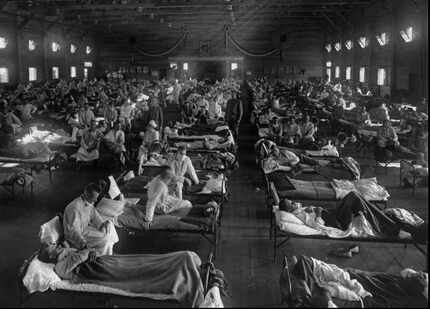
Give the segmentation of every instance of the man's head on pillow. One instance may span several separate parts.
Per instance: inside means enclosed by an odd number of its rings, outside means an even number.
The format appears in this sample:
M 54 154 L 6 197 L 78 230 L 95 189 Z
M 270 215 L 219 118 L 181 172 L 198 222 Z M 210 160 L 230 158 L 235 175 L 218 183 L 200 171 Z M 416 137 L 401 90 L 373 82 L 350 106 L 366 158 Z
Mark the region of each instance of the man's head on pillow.
M 41 262 L 48 263 L 56 263 L 58 259 L 58 257 L 61 252 L 63 248 L 55 243 L 42 243 L 40 250 L 39 248 L 38 258 Z
M 299 206 L 295 203 L 287 199 L 285 199 L 281 201 L 279 207 L 280 210 L 288 212 L 293 212 L 299 208 Z

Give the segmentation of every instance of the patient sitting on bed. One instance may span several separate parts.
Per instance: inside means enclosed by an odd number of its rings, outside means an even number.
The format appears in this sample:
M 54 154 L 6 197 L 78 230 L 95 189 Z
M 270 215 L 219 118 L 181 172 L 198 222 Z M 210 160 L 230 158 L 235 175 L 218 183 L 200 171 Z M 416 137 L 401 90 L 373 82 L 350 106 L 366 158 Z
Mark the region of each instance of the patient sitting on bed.
M 154 217 L 154 213 L 161 214 L 168 214 L 177 210 L 182 209 L 187 209 L 193 207 L 189 201 L 180 199 L 173 196 L 169 194 L 169 190 L 168 186 L 175 178 L 174 174 L 170 166 L 162 166 L 160 174 L 153 179 L 146 185 L 148 192 L 148 198 L 144 212 L 138 209 L 139 214 L 144 221 L 149 225 L 152 221 Z
M 38 258 L 42 262 L 55 264 L 54 270 L 61 279 L 69 280 L 76 284 L 89 283 L 116 289 L 157 300 L 175 300 L 185 307 L 194 307 L 200 305 L 203 300 L 203 288 L 200 277 L 200 268 L 201 262 L 198 256 L 192 252 L 183 251 L 157 255 L 153 254 L 97 256 L 96 252 L 89 249 L 79 250 L 67 247 L 63 244 L 43 244 L 39 251 Z

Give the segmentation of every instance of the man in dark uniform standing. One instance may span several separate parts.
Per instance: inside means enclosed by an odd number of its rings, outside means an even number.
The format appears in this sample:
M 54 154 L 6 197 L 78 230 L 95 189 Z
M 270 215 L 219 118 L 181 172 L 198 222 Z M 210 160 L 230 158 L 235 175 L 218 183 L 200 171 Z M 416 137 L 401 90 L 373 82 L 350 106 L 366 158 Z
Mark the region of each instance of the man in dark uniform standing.
M 232 94 L 231 92 L 231 97 L 227 102 L 226 110 L 225 115 L 225 119 L 229 127 L 233 134 L 234 138 L 237 143 L 238 139 L 239 127 L 243 114 L 243 108 L 242 101 L 238 98 L 238 94 L 234 92 Z

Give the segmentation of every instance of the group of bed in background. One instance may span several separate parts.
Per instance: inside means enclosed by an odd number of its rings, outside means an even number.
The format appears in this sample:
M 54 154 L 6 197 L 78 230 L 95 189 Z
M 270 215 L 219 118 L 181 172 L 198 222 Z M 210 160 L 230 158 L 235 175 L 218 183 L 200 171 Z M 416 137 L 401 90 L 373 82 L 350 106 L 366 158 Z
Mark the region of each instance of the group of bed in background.
M 186 131 L 188 127 L 214 129 L 218 122 L 230 123 L 230 129 L 214 134 L 208 133 L 205 139 L 195 139 L 188 148 L 204 148 L 211 150 L 230 148 L 230 153 L 234 152 L 232 140 L 243 113 L 235 114 L 231 106 L 236 106 L 234 99 L 239 91 L 239 84 L 233 79 L 210 85 L 192 80 L 183 82 L 162 80 L 158 81 L 107 78 L 105 79 L 60 81 L 40 84 L 19 85 L 15 88 L 0 88 L 0 153 L 1 173 L 0 184 L 13 192 L 17 185 L 24 187 L 35 182 L 35 171 L 47 170 L 52 181 L 52 171 L 59 167 L 86 168 L 93 166 L 106 169 L 125 170 L 140 164 L 142 148 L 146 152 L 154 140 L 166 141 L 167 136 L 174 138 L 178 131 Z M 164 110 L 168 104 L 178 105 L 180 113 L 176 115 L 177 123 L 164 119 Z M 23 183 L 23 175 L 27 175 Z M 225 117 L 227 107 L 229 111 Z
M 40 250 L 27 261 L 22 269 L 20 278 L 23 290 L 32 293 L 58 289 L 85 292 L 96 292 L 135 297 L 143 297 L 152 301 L 160 301 L 164 305 L 168 305 L 172 302 L 185 306 L 202 307 L 219 307 L 223 305 L 220 296 L 226 288 L 223 273 L 214 267 L 213 262 L 216 257 L 219 240 L 223 209 L 228 199 L 228 175 L 237 165 L 234 139 L 220 147 L 210 148 L 194 142 L 209 140 L 216 142 L 231 132 L 227 125 L 219 124 L 215 127 L 209 125 L 187 126 L 171 135 L 164 141 L 155 140 L 146 149 L 137 169 L 124 171 L 117 177 L 110 176 L 99 182 L 100 196 L 94 207 L 103 219 L 113 223 L 120 239 L 139 242 L 141 236 L 150 233 L 177 235 L 178 234 L 195 234 L 204 237 L 210 244 L 210 261 L 204 265 L 196 253 L 189 251 L 147 255 L 116 256 L 104 255 L 93 260 L 89 256 L 79 257 L 80 265 L 68 271 L 74 274 L 75 281 L 62 278 L 55 274 L 60 270 L 61 275 L 66 265 L 69 269 L 70 262 L 57 261 L 53 264 L 40 257 Z M 62 216 L 57 216 L 41 227 L 41 243 L 56 243 L 63 237 Z M 161 202 L 156 183 L 162 178 L 167 168 L 172 171 L 174 176 L 168 184 L 168 194 Z M 149 222 L 146 216 L 151 200 L 156 200 L 158 204 Z M 125 264 L 127 269 L 120 268 Z
M 269 81 L 264 79 L 250 82 L 254 95 L 253 121 L 256 126 L 259 139 L 255 145 L 256 162 L 264 180 L 267 208 L 270 219 L 270 237 L 273 241 L 273 253 L 276 261 L 278 249 L 292 238 L 307 239 L 412 244 L 426 256 L 428 223 L 409 209 L 388 207 L 389 193 L 375 178 L 363 178 L 360 165 L 355 158 L 347 156 L 344 151 L 346 143 L 355 143 L 357 148 L 375 153 L 376 162 L 393 163 L 395 152 L 401 160 L 401 184 L 417 184 L 417 178 L 428 182 L 427 147 L 423 142 L 423 138 L 427 139 L 427 114 L 411 110 L 400 114 L 402 128 L 394 129 L 391 124 L 390 116 L 384 103 L 374 103 L 379 99 L 353 94 L 348 86 L 306 82 Z M 421 306 L 427 303 L 428 273 L 405 270 L 399 275 L 384 273 L 374 273 L 353 269 L 343 269 L 308 256 L 285 258 L 280 282 L 283 304 L 295 307 L 329 307 L 349 305 L 362 307 L 411 306 Z M 360 248 L 356 245 L 349 248 L 329 252 L 335 256 L 350 257 Z M 400 144 L 402 134 L 408 134 L 410 141 Z M 373 103 L 376 115 L 371 117 L 367 111 Z M 411 129 L 411 119 L 416 122 Z

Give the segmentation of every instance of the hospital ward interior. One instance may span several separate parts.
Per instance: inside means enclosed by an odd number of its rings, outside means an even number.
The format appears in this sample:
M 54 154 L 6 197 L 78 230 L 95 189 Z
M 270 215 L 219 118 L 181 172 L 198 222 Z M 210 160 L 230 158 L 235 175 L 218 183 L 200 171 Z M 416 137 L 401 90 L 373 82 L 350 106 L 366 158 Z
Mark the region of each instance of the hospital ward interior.
M 0 307 L 18 308 L 151 308 L 298 307 L 325 308 L 428 308 L 428 0 L 0 0 L 0 252 Z

